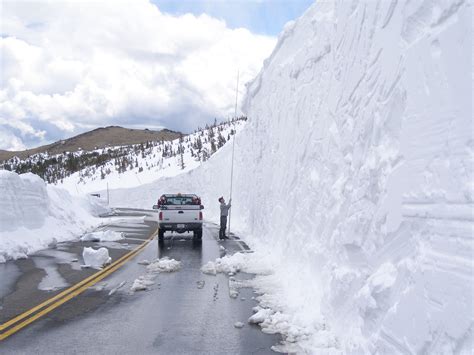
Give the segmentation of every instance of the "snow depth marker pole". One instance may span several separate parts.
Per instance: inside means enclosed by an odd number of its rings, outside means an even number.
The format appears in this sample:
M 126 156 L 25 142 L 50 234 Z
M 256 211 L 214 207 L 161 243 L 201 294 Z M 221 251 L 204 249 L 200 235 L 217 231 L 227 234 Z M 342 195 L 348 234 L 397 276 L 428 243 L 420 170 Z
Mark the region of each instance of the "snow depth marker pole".
M 232 148 L 232 154 L 231 173 L 230 194 L 230 199 L 232 198 L 233 178 L 234 159 L 235 145 L 235 138 L 236 132 L 234 129 Z M 238 92 L 239 80 L 239 71 L 238 69 L 237 78 L 236 93 L 235 106 L 234 115 L 234 119 L 236 119 L 237 113 Z M 231 232 L 231 210 L 229 210 L 229 235 Z

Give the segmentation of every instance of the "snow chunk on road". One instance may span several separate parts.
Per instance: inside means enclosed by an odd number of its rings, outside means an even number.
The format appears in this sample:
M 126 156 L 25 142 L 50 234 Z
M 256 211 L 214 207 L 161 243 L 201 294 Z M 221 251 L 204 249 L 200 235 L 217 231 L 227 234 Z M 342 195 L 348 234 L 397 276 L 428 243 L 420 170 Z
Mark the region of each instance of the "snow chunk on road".
M 248 319 L 248 322 L 251 324 L 259 324 L 265 321 L 272 313 L 273 312 L 269 309 L 260 308 L 257 312 Z
M 234 327 L 239 329 L 244 327 L 244 323 L 240 322 L 235 322 L 234 325 Z
M 122 282 L 111 290 L 110 291 L 108 295 L 111 296 L 115 293 L 126 284 L 126 281 L 122 281 Z
M 174 259 L 171 259 L 167 257 L 163 257 L 165 258 L 157 259 L 150 263 L 147 267 L 147 271 L 150 272 L 154 273 L 165 272 L 173 272 L 179 270 L 181 267 L 181 262 Z
M 162 257 L 164 258 L 153 260 L 155 261 L 150 262 L 147 260 L 138 263 L 146 266 L 147 274 L 141 276 L 136 279 L 131 287 L 131 291 L 143 291 L 148 289 L 151 285 L 155 284 L 155 279 L 158 274 L 164 272 L 170 273 L 179 270 L 181 267 L 181 262 L 174 259 L 170 259 L 169 257 Z
M 141 276 L 135 280 L 134 281 L 131 287 L 131 290 L 135 292 L 136 291 L 143 291 L 147 290 L 149 286 L 153 285 L 155 283 L 152 276 L 148 275 L 144 275 L 142 276 Z
M 205 274 L 216 275 L 217 273 L 216 266 L 214 262 L 210 261 L 209 262 L 202 266 L 201 268 L 201 272 Z
M 84 265 L 95 268 L 101 268 L 107 264 L 111 263 L 111 258 L 109 255 L 108 248 L 102 247 L 97 250 L 92 248 L 86 247 L 83 249 L 83 253 Z
M 240 253 L 236 253 L 232 255 L 226 255 L 222 257 L 215 260 L 214 262 L 210 261 L 201 267 L 201 272 L 206 274 L 215 275 L 218 273 L 225 273 L 232 276 L 241 271 L 257 274 L 268 274 L 270 273 L 268 265 L 264 265 L 263 263 L 256 263 L 249 254 Z
M 117 241 L 123 239 L 124 239 L 124 233 L 110 230 L 104 230 L 102 231 L 97 231 L 84 234 L 80 239 L 84 242 L 100 242 Z

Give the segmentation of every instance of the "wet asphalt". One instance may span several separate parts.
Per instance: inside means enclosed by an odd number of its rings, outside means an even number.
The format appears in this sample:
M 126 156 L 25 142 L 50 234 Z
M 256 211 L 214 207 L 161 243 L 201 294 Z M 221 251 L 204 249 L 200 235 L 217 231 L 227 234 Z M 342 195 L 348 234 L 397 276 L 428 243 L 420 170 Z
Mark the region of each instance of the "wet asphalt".
M 252 314 L 252 309 L 256 304 L 254 291 L 250 288 L 241 288 L 237 298 L 229 297 L 228 275 L 205 275 L 200 270 L 201 266 L 227 253 L 250 252 L 244 242 L 234 236 L 229 240 L 221 242 L 217 240 L 218 227 L 212 224 L 204 224 L 202 242 L 193 241 L 191 234 L 166 234 L 164 243 L 159 243 L 155 239 L 141 252 L 112 274 L 82 293 L 0 343 L 0 353 L 5 354 L 253 354 L 266 354 L 273 353 L 270 348 L 279 342 L 279 336 L 262 333 L 258 326 L 248 324 L 247 320 Z M 111 229 L 125 233 L 125 239 L 118 242 L 86 243 L 78 241 L 57 244 L 54 248 L 42 251 L 26 259 L 0 264 L 0 323 L 7 321 L 98 271 L 93 269 L 83 269 L 82 250 L 84 246 L 106 246 L 114 262 L 155 233 L 157 226 L 151 211 L 118 209 L 118 216 L 106 218 L 101 229 Z M 147 274 L 146 267 L 138 262 L 166 257 L 181 261 L 181 270 L 171 273 L 159 273 L 147 291 L 131 291 L 134 279 Z M 252 275 L 240 273 L 234 276 L 238 279 L 252 278 Z M 244 322 L 244 327 L 240 329 L 234 327 L 235 322 Z

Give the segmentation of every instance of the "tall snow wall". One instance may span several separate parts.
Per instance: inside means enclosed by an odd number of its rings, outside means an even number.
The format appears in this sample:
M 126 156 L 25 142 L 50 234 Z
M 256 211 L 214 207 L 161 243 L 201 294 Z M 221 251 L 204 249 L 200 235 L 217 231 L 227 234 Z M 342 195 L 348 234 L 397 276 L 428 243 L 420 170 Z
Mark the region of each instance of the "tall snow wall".
M 473 321 L 472 307 L 473 265 L 473 163 L 471 65 L 472 34 L 470 6 L 467 1 L 344 1 L 315 3 L 299 20 L 286 26 L 273 53 L 256 79 L 249 85 L 244 107 L 250 119 L 246 128 L 237 136 L 233 199 L 232 226 L 242 232 L 251 245 L 272 260 L 284 291 L 281 302 L 302 324 L 323 324 L 338 340 L 331 345 L 347 353 L 374 352 L 387 353 L 450 353 L 468 350 L 472 345 Z M 163 192 L 195 192 L 203 195 L 208 219 L 218 219 L 217 197 L 229 194 L 231 146 L 227 145 L 209 161 L 192 172 L 133 190 L 113 191 L 112 201 L 149 208 Z
M 39 176 L 29 173 L 19 175 L 10 171 L 0 170 L 0 177 L 0 263 L 10 259 L 25 258 L 27 255 L 61 241 L 75 239 L 87 229 L 100 222 L 94 215 L 103 212 L 104 208 L 92 199 L 88 201 L 85 197 L 73 197 L 65 190 L 47 185 Z

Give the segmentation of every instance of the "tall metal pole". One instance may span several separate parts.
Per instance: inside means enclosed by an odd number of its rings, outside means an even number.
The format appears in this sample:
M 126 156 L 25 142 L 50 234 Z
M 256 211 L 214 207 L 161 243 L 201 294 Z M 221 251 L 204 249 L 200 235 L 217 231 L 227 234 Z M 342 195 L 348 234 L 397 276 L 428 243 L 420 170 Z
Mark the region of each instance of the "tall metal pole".
M 236 133 L 234 129 L 232 148 L 232 154 L 231 173 L 230 194 L 230 199 L 232 198 L 233 180 L 234 161 L 235 143 L 235 137 Z M 238 96 L 239 76 L 240 73 L 238 69 L 237 77 L 236 92 L 235 106 L 234 113 L 234 119 L 238 118 L 237 117 L 237 110 Z M 231 210 L 229 210 L 229 235 L 231 231 Z

